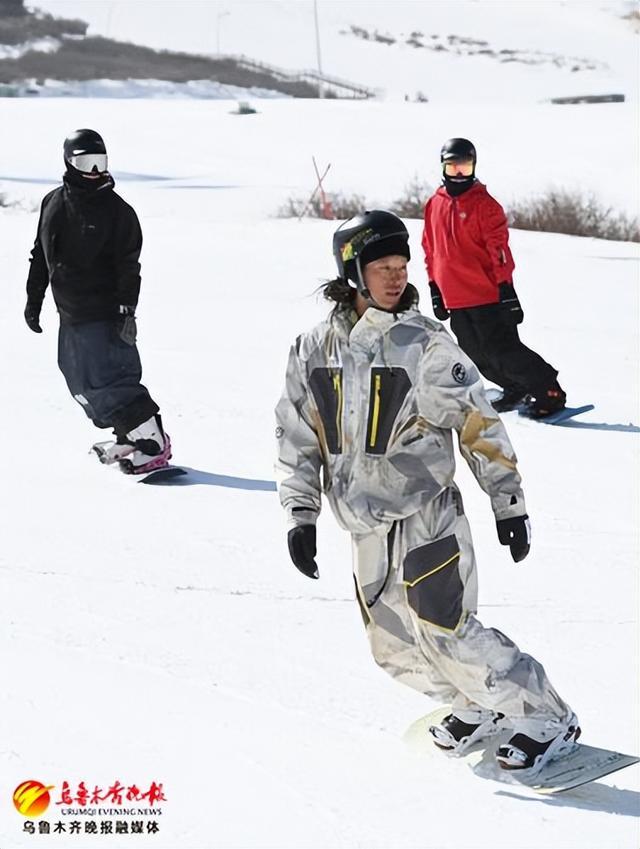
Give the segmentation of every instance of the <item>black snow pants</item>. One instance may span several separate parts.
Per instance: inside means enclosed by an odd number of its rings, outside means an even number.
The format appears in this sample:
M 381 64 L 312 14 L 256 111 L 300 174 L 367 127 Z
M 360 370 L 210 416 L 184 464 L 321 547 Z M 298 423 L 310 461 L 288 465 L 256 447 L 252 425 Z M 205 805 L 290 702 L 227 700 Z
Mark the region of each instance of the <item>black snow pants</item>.
M 117 323 L 113 321 L 96 321 L 73 324 L 61 323 L 58 340 L 58 365 L 64 376 L 70 392 L 96 426 L 100 428 L 113 428 L 117 435 L 123 436 L 156 414 L 160 409 L 141 382 L 142 370 L 137 346 L 125 343 L 119 336 Z
M 459 345 L 486 378 L 509 392 L 539 394 L 556 385 L 557 370 L 536 353 L 524 345 L 520 339 L 517 327 L 500 304 L 490 304 L 477 307 L 451 310 L 451 328 L 457 339 Z

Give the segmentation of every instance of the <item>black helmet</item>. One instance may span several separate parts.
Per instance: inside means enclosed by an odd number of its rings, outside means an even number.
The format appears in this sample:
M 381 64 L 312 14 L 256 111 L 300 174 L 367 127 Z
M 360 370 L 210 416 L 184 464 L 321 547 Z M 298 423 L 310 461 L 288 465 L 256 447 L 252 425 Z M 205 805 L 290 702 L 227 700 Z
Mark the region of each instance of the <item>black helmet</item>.
M 451 138 L 444 143 L 441 149 L 440 157 L 442 162 L 460 159 L 472 159 L 475 164 L 477 160 L 476 150 L 472 142 L 464 138 Z
M 366 263 L 385 256 L 396 254 L 410 259 L 409 235 L 406 227 L 400 218 L 394 214 L 383 210 L 372 210 L 363 212 L 342 223 L 333 235 L 333 252 L 340 278 L 352 281 L 364 296 L 368 297 L 362 274 L 362 269 Z
M 65 166 L 84 172 L 90 172 L 94 170 L 102 172 L 107 170 L 107 154 L 104 142 L 99 133 L 90 129 L 78 129 L 73 132 L 65 139 L 63 147 Z

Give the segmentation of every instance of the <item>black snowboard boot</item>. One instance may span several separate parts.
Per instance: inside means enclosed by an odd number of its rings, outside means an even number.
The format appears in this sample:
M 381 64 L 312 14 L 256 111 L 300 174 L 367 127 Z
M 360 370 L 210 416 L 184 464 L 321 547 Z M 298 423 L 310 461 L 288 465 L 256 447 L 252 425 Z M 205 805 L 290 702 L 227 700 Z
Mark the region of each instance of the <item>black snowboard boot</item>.
M 518 388 L 505 388 L 501 396 L 491 402 L 492 407 L 499 413 L 511 411 L 516 409 L 525 401 L 526 391 Z
M 454 754 L 461 754 L 476 742 L 495 735 L 502 730 L 501 720 L 505 718 L 503 714 L 477 708 L 456 711 L 444 717 L 440 724 L 429 727 L 429 732 L 435 745 Z
M 535 419 L 543 418 L 565 408 L 566 404 L 566 394 L 556 382 L 555 385 L 547 389 L 528 396 L 525 401 L 524 408 L 525 415 Z
M 572 714 L 562 727 L 541 730 L 537 735 L 541 739 L 537 739 L 525 733 L 520 732 L 513 735 L 507 743 L 498 747 L 495 757 L 500 767 L 506 770 L 529 770 L 531 774 L 539 771 L 545 764 L 570 753 L 576 748 L 576 742 L 580 736 L 581 732 L 576 715 Z

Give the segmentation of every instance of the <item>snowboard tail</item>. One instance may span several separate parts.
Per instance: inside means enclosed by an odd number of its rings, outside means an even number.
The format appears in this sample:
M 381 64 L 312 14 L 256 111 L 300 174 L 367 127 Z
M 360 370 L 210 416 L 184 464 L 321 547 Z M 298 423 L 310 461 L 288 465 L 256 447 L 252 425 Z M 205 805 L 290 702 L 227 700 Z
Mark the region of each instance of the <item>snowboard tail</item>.
M 171 465 L 168 465 L 152 471 L 139 477 L 138 483 L 158 485 L 176 482 L 176 480 L 188 474 L 186 470 L 180 467 Z
M 518 409 L 519 415 L 544 424 L 555 425 L 594 409 L 594 405 L 589 404 L 578 407 L 565 407 L 561 410 L 542 417 L 533 417 L 528 415 L 526 411 L 522 408 Z

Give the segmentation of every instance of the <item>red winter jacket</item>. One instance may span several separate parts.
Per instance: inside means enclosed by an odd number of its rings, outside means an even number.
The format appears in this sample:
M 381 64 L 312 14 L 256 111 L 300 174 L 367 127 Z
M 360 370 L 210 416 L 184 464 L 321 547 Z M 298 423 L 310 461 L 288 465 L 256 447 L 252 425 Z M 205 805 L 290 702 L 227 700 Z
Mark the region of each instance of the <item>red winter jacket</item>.
M 502 207 L 487 191 L 484 184 L 477 182 L 459 197 L 451 197 L 443 186 L 426 202 L 422 243 L 424 249 L 428 280 L 436 282 L 442 294 L 445 306 L 449 309 L 466 308 L 499 302 L 498 283 L 511 282 L 515 265 L 508 244 L 508 229 L 506 217 Z

